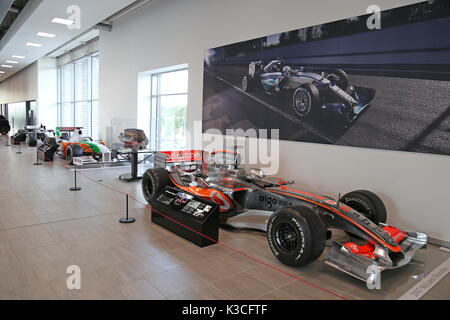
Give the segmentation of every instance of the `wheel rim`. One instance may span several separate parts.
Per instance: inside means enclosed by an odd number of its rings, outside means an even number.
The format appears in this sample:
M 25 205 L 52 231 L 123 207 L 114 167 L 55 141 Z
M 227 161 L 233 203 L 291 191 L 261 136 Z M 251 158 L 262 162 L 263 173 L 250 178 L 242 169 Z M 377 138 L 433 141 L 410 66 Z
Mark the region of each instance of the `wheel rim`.
M 291 223 L 280 223 L 277 227 L 275 233 L 276 238 L 276 242 L 279 247 L 283 251 L 287 253 L 293 252 L 297 248 L 300 238 L 300 236 Z
M 295 110 L 298 114 L 302 116 L 308 114 L 310 110 L 311 106 L 311 99 L 309 93 L 303 90 L 298 90 L 300 91 L 297 91 L 294 98 L 294 102 Z
M 360 213 L 373 222 L 377 222 L 376 223 L 378 222 L 374 220 L 375 217 L 373 212 L 368 208 L 357 201 L 355 201 L 349 200 L 351 201 L 347 201 L 345 204 L 350 207 L 356 211 Z

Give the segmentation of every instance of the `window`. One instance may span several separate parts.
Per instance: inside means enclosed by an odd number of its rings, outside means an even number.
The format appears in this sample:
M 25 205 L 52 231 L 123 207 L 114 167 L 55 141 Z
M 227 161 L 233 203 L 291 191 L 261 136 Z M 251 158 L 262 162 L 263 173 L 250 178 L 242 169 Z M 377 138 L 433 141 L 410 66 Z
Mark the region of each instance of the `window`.
M 138 127 L 144 130 L 149 138 L 150 144 L 150 148 L 154 150 L 174 150 L 186 148 L 186 137 L 185 133 L 186 127 L 187 103 L 188 95 L 188 72 L 187 65 L 183 65 L 161 70 L 145 72 L 139 75 L 138 112 Z
M 83 127 L 84 134 L 90 136 L 94 139 L 98 139 L 99 124 L 98 103 L 99 53 L 95 53 L 64 65 L 58 68 L 58 124 L 61 126 L 72 126 Z

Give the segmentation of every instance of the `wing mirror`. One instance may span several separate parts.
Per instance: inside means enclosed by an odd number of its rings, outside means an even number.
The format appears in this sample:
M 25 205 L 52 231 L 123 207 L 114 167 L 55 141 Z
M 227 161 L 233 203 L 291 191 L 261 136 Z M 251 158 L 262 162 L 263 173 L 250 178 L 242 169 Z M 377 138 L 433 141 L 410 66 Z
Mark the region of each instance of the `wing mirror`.
M 265 177 L 265 176 L 264 172 L 260 169 L 259 169 L 254 168 L 249 171 L 250 176 L 253 177 L 260 179 L 264 179 Z

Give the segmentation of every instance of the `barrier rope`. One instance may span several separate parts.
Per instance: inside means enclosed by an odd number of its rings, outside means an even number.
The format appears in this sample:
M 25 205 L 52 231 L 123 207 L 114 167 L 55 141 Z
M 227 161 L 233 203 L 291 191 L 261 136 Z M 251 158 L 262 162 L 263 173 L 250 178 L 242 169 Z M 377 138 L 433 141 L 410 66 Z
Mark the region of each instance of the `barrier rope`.
M 83 173 L 77 171 L 77 173 L 92 182 L 110 190 L 124 195 L 127 195 L 138 203 L 144 206 L 146 211 L 149 210 L 155 212 L 165 218 L 168 219 L 184 228 L 201 236 L 213 242 L 238 254 L 260 264 L 270 268 L 292 278 L 310 286 L 320 290 L 338 298 L 342 300 L 348 300 L 348 299 L 330 290 L 321 287 L 301 278 L 279 268 L 247 254 L 248 253 L 243 252 L 224 243 L 211 238 L 183 224 L 160 212 L 156 210 L 151 208 L 147 203 L 143 203 L 142 201 L 127 193 L 117 189 L 111 187 L 92 178 L 88 176 Z

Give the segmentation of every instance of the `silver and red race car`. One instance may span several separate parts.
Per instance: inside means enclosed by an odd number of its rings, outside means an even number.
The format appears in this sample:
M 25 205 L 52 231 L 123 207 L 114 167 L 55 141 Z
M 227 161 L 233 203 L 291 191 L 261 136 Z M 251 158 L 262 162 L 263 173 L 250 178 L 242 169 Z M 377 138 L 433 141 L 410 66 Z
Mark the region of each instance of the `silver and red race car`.
M 368 283 L 375 284 L 381 271 L 401 267 L 409 263 L 416 252 L 427 244 L 427 235 L 417 232 L 408 232 L 386 224 L 386 209 L 381 199 L 372 192 L 365 190 L 353 191 L 336 200 L 330 197 L 291 187 L 295 182 L 277 178 L 268 178 L 259 170 L 253 169 L 248 172 L 235 164 L 227 163 L 221 160 L 219 164 L 208 161 L 209 165 L 204 164 L 192 172 L 183 171 L 176 165 L 168 169 L 164 168 L 148 169 L 144 175 L 142 185 L 144 197 L 150 203 L 157 198 L 166 186 L 176 187 L 181 191 L 205 198 L 220 205 L 220 219 L 222 224 L 236 228 L 260 230 L 266 232 L 269 246 L 275 256 L 284 264 L 294 267 L 307 265 L 321 256 L 325 249 L 327 240 L 332 238 L 332 229 L 342 229 L 352 236 L 352 240 L 344 243 L 333 240 L 325 260 L 326 263 Z M 218 153 L 213 153 L 208 156 L 225 158 L 222 151 Z

